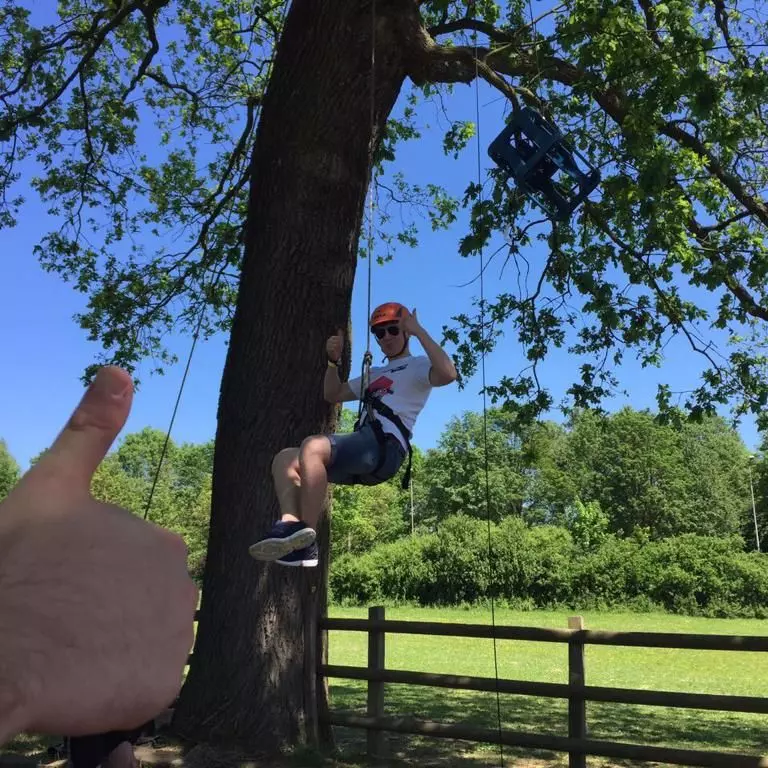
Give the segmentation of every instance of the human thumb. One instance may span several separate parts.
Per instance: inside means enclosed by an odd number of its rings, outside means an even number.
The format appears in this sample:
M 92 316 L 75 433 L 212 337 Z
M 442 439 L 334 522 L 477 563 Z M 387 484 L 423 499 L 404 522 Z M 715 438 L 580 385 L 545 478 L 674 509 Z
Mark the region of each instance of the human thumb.
M 130 375 L 119 367 L 109 366 L 100 369 L 92 383 L 51 447 L 25 476 L 19 485 L 28 483 L 34 479 L 45 482 L 50 481 L 65 489 L 85 493 L 89 491 L 92 476 L 126 422 L 132 405 L 133 387 Z

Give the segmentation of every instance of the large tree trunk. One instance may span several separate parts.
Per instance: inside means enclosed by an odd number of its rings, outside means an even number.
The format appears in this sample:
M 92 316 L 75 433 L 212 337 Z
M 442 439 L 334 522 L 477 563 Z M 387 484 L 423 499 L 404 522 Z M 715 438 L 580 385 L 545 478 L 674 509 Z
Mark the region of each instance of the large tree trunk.
M 199 628 L 192 665 L 174 717 L 174 731 L 193 740 L 241 747 L 253 752 L 274 752 L 286 745 L 311 741 L 307 715 L 325 703 L 323 686 L 317 686 L 319 701 L 313 701 L 313 670 L 304 668 L 305 619 L 315 611 L 324 612 L 327 562 L 327 525 L 321 535 L 322 568 L 294 569 L 253 561 L 246 549 L 269 529 L 278 514 L 270 473 L 272 458 L 282 447 L 299 445 L 305 436 L 332 427 L 334 409 L 322 400 L 326 337 L 348 322 L 358 241 L 375 146 L 404 81 L 407 67 L 396 40 L 405 7 L 415 18 L 417 5 L 411 0 L 378 0 L 375 128 L 372 135 L 370 113 L 371 7 L 366 0 L 293 0 L 262 111 L 254 150 L 247 236 L 238 301 L 221 388 L 215 456 L 211 524 Z

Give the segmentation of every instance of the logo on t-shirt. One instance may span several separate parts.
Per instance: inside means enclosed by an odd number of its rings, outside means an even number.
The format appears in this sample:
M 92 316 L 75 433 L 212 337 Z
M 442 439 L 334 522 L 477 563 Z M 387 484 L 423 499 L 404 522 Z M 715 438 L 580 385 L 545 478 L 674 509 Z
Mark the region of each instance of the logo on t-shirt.
M 385 394 L 393 394 L 391 387 L 394 381 L 386 376 L 382 375 L 370 384 L 367 391 L 374 397 L 381 397 Z

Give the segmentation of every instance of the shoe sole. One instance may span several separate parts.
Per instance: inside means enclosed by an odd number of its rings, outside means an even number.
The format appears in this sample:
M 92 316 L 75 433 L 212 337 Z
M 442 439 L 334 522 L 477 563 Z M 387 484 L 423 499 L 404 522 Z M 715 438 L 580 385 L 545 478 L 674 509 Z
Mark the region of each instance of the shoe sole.
M 310 545 L 315 541 L 316 535 L 314 530 L 307 528 L 298 531 L 284 538 L 268 538 L 249 546 L 249 554 L 255 559 L 262 561 L 275 561 L 296 550 Z
M 317 567 L 318 563 L 318 560 L 286 561 L 278 559 L 277 564 L 288 567 Z

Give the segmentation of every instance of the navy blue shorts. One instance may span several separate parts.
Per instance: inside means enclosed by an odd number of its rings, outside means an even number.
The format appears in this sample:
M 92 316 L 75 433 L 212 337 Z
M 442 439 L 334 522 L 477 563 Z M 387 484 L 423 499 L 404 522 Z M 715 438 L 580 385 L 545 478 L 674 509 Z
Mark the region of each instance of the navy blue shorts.
M 331 459 L 328 469 L 328 481 L 334 484 L 350 485 L 354 484 L 375 485 L 391 478 L 398 472 L 406 456 L 406 451 L 395 435 L 385 433 L 384 460 L 378 471 L 374 473 L 380 457 L 380 447 L 373 429 L 364 425 L 360 430 L 350 433 L 328 435 L 331 445 Z

